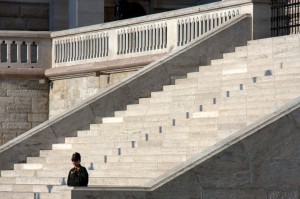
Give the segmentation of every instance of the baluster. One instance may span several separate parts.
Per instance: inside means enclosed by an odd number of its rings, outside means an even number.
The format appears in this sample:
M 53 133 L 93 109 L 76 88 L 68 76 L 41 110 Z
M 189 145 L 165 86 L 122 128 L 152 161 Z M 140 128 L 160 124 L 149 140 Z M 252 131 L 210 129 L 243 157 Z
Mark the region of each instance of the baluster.
M 157 26 L 157 49 L 161 49 L 161 28 L 159 23 Z
M 181 26 L 181 46 L 185 45 L 184 44 L 185 32 L 185 25 L 184 21 L 182 21 Z
M 59 39 L 58 44 L 58 53 L 57 62 L 60 63 L 62 62 L 61 57 L 61 51 L 62 53 L 61 49 L 62 47 L 61 46 L 61 42 Z M 31 53 L 30 50 L 30 43 L 28 46 L 28 52 Z M 30 58 L 32 57 L 30 56 L 29 56 Z M 31 62 L 30 60 L 29 63 Z
M 191 26 L 192 24 L 191 29 L 191 40 L 194 40 L 196 38 L 195 25 L 195 18 L 193 18 L 192 22 Z
M 203 28 L 205 34 L 207 31 L 208 24 L 207 21 L 207 17 L 205 15 L 204 20 L 204 30 Z
M 164 48 L 167 48 L 168 44 L 168 27 L 167 23 L 165 23 L 164 28 L 164 36 L 163 34 L 164 38 L 163 41 L 164 39 Z
M 199 24 L 200 26 L 200 30 L 199 28 L 200 32 L 200 35 L 203 35 L 204 31 L 204 19 L 202 16 L 201 19 L 199 20 L 201 20 Z
M 58 48 L 57 41 L 54 40 L 54 63 L 59 63 L 57 62 L 58 56 Z M 27 49 L 27 58 L 26 58 L 28 61 L 28 47 L 26 47 Z
M 208 31 L 212 30 L 211 29 L 211 18 L 209 14 L 208 16 L 208 20 L 207 18 L 208 24 L 207 32 Z
M 0 48 L 1 56 L 0 54 L 1 59 L 1 63 L 9 62 L 8 61 L 8 48 L 7 50 L 8 46 L 7 43 L 4 41 L 2 41 L 1 46 L 1 50 Z
M 27 53 L 28 55 L 27 49 L 27 45 L 25 41 L 23 41 L 20 46 L 20 61 L 21 63 L 25 63 L 29 62 L 27 60 Z
M 141 52 L 142 50 L 142 40 L 143 42 L 142 38 L 143 40 L 142 36 L 143 34 L 142 26 L 139 31 L 139 45 L 138 52 Z
M 68 62 L 69 60 L 69 47 L 68 43 L 69 45 L 68 39 L 66 39 L 65 48 L 66 46 L 65 50 L 66 48 L 66 52 L 65 61 Z
M 134 47 L 135 49 L 134 42 L 135 41 L 134 34 L 134 29 L 131 29 L 130 34 L 130 53 L 134 52 Z
M 73 39 L 70 39 L 69 42 L 70 50 L 70 54 L 69 52 L 70 56 L 69 61 L 73 61 Z
M 109 37 L 107 32 L 106 34 L 106 40 L 105 44 L 106 42 L 105 52 L 105 56 L 108 56 L 109 44 Z
M 160 47 L 160 27 L 158 23 L 157 26 L 155 30 L 156 32 L 156 47 L 154 48 L 159 49 Z
M 126 31 L 127 30 L 123 30 L 122 39 L 123 46 L 122 44 L 123 47 L 122 52 L 123 50 L 122 54 L 126 54 L 126 34 L 127 36 Z
M 31 51 L 31 43 L 34 41 L 28 41 L 27 46 L 27 63 L 32 63 L 31 56 L 32 58 Z
M 37 44 L 33 41 L 31 45 L 31 50 L 30 48 L 31 54 L 31 63 L 37 63 L 39 58 L 38 55 L 39 57 L 38 50 L 39 50 Z
M 185 21 L 185 34 L 184 43 L 185 45 L 188 41 L 189 29 L 189 23 L 187 19 Z
M 65 62 L 65 42 L 63 39 L 62 44 L 62 62 Z
M 117 55 L 121 54 L 120 53 L 120 49 L 121 45 L 120 40 L 120 33 L 118 30 L 117 35 Z
M 16 59 L 15 62 L 19 64 L 21 63 L 21 46 L 22 42 L 21 41 L 17 41 L 15 42 L 16 46 L 16 56 L 15 54 Z
M 188 20 L 188 24 L 187 37 L 187 42 L 190 42 L 191 40 L 191 19 Z
M 98 34 L 96 35 L 95 36 L 95 42 L 94 40 L 95 44 L 95 58 L 98 58 L 99 51 L 99 47 L 98 42 L 99 34 Z
M 149 26 L 147 26 L 146 33 L 146 50 L 147 52 L 150 48 L 149 43 Z
M 200 35 L 200 24 L 199 19 L 197 16 L 196 23 L 196 28 L 195 26 L 196 32 L 196 37 L 199 37 Z
M 84 59 L 88 59 L 88 40 L 87 36 L 85 36 L 84 41 Z
M 92 56 L 93 60 L 96 56 L 95 55 L 96 51 L 95 44 L 96 43 L 95 40 L 95 35 L 92 35 Z
M 90 59 L 92 54 L 91 49 L 91 37 L 89 36 L 87 36 L 87 59 Z
M 103 48 L 103 42 L 104 44 L 103 39 L 104 41 L 103 37 L 103 33 L 100 34 L 99 42 L 100 56 L 101 57 L 105 56 L 104 55 Z
M 123 52 L 123 33 L 121 30 L 119 35 L 120 41 L 119 40 L 120 45 L 119 54 L 122 54 Z
M 152 50 L 154 46 L 153 42 L 154 44 L 154 38 L 153 27 L 151 24 L 150 28 L 150 32 L 149 39 L 150 43 L 149 47 L 150 45 L 150 50 Z
M 160 29 L 160 43 L 159 41 L 160 45 L 159 48 L 162 49 L 163 49 L 164 42 L 163 44 L 164 40 L 163 41 L 164 30 L 164 24 L 161 24 Z
M 83 54 L 82 49 L 82 37 L 79 37 L 79 41 L 78 42 L 79 46 L 78 47 L 78 51 L 79 53 L 78 52 L 79 60 L 83 59 L 82 58 L 82 52 Z
M 78 44 L 77 39 L 79 38 L 75 37 L 74 40 L 74 61 L 77 61 L 78 51 Z
M 17 63 L 18 57 L 18 53 L 19 55 L 18 51 L 18 47 L 16 41 L 12 41 L 12 43 L 10 45 L 10 59 L 11 63 Z
M 76 47 L 77 43 L 76 42 L 76 36 L 73 40 L 73 61 L 76 61 L 76 55 L 77 51 Z
M 140 43 L 139 44 L 140 39 L 140 35 L 139 28 L 137 28 L 135 34 L 136 35 L 135 42 L 136 43 L 135 48 L 135 52 L 138 52 L 139 51 L 139 47 Z
M 219 25 L 219 17 L 217 13 L 216 15 L 216 27 L 220 26 Z
M 107 38 L 108 40 L 106 33 L 103 33 L 102 37 L 103 37 L 102 43 L 103 41 L 102 45 L 103 57 L 105 57 L 107 53 Z
M 177 21 L 177 46 L 180 46 L 181 42 L 181 26 L 180 21 Z
M 157 35 L 157 28 L 155 24 L 153 27 L 153 49 L 156 50 L 157 48 L 157 43 L 158 45 L 157 38 L 158 38 Z

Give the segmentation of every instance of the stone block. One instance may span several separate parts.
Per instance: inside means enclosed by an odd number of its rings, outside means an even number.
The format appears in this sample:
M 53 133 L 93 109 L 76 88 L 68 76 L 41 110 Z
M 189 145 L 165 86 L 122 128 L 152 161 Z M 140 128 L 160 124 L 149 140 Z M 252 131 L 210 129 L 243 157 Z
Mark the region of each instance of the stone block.
M 27 122 L 28 118 L 27 114 L 26 113 L 24 114 L 25 113 L 17 114 L 1 113 L 0 114 L 0 122 L 20 122 L 22 123 Z
M 20 129 L 29 130 L 31 128 L 31 124 L 27 123 L 3 123 L 2 126 L 3 129 Z
M 49 29 L 49 20 L 47 19 L 28 19 L 27 25 L 27 29 L 33 31 L 48 31 Z
M 1 19 L 3 17 L 19 17 L 19 5 L 16 3 L 0 2 L 0 15 Z
M 5 20 L 1 20 L 1 26 L 0 28 L 3 30 L 26 30 L 27 26 L 27 21 L 25 19 L 19 18 L 6 18 Z
M 49 111 L 48 98 L 44 97 L 42 98 L 33 98 L 32 101 L 32 113 L 48 113 Z
M 10 103 L 13 103 L 17 105 L 27 105 L 31 106 L 32 102 L 32 98 L 30 97 L 14 97 L 14 100 Z
M 46 20 L 49 16 L 49 4 L 21 4 L 20 9 L 20 17 L 25 18 L 46 18 Z
M 5 97 L 7 95 L 7 91 L 5 90 L 0 90 L 0 97 Z
M 23 96 L 28 97 L 43 97 L 48 96 L 48 92 L 43 90 L 8 90 L 7 92 L 7 96 L 19 97 Z
M 15 102 L 14 101 L 14 97 L 0 97 L 0 104 L 3 106 L 7 104 Z
M 34 122 L 32 123 L 42 122 L 46 121 L 48 119 L 48 115 L 46 114 L 28 114 L 28 122 Z
M 31 80 L 33 81 L 29 81 L 29 88 L 33 90 L 49 90 L 49 83 L 40 84 L 38 80 Z
M 23 105 L 19 104 L 21 105 L 9 104 L 11 105 L 7 105 L 6 108 L 6 112 L 9 113 L 30 113 L 31 111 L 31 106 L 29 105 Z

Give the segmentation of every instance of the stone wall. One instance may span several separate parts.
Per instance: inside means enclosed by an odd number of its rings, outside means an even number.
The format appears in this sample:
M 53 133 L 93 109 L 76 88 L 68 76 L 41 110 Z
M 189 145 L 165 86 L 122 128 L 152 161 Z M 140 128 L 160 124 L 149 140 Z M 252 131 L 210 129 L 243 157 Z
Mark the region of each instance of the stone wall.
M 129 72 L 125 72 L 109 74 L 105 75 L 104 73 L 99 76 L 93 76 L 83 77 L 68 79 L 58 80 L 52 81 L 51 86 L 49 99 L 50 107 L 50 117 L 54 116 L 71 107 L 78 104 L 89 97 L 99 92 L 110 85 L 119 82 L 126 77 L 127 77 L 135 72 L 133 71 Z
M 35 3 L 17 2 L 19 1 L 14 2 L 1 0 L 0 3 L 0 30 L 24 30 L 41 31 L 45 31 L 49 30 L 49 4 L 45 0 Z
M 39 84 L 39 80 L 1 80 L 0 85 L 0 144 L 3 144 L 21 134 L 43 122 L 48 119 L 48 84 Z

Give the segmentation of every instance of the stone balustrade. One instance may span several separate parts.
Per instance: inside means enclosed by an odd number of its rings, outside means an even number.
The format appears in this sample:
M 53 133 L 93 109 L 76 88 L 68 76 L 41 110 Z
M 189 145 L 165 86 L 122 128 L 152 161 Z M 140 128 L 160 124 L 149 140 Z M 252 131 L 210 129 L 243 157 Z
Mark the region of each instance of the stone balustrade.
M 0 31 L 0 67 L 17 68 L 53 68 L 94 63 L 99 62 L 132 58 L 137 57 L 150 56 L 167 53 L 173 50 L 189 43 L 206 33 L 215 29 L 226 22 L 241 14 L 253 14 L 255 5 L 263 5 L 256 7 L 263 11 L 268 4 L 264 1 L 257 2 L 254 0 L 241 0 L 239 1 L 224 1 L 163 13 L 102 24 L 49 33 L 45 32 Z M 269 29 L 267 20 L 269 17 L 261 18 L 253 16 L 253 21 L 259 21 L 259 25 L 253 26 L 253 38 L 263 38 Z
M 50 33 L 46 32 L 34 32 L 12 31 L 0 31 L 0 68 L 51 68 L 51 42 Z
M 62 31 L 53 32 L 51 36 L 53 40 L 52 45 L 52 68 L 84 64 L 144 56 L 158 54 L 167 53 L 177 48 L 187 44 L 200 37 L 204 34 L 218 27 L 228 21 L 239 15 L 253 12 L 253 3 L 251 0 L 220 2 L 169 12 L 151 15 L 132 19 L 85 27 Z

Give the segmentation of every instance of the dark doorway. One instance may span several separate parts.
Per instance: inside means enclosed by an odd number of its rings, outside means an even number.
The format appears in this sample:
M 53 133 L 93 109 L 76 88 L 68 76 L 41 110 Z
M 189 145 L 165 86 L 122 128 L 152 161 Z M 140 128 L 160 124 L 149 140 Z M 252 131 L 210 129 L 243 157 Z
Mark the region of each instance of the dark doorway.
M 115 3 L 115 16 L 117 20 L 126 19 L 142 16 L 146 15 L 146 12 L 143 6 L 140 4 L 136 2 L 129 2 L 126 0 L 116 0 Z

